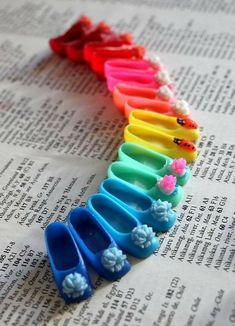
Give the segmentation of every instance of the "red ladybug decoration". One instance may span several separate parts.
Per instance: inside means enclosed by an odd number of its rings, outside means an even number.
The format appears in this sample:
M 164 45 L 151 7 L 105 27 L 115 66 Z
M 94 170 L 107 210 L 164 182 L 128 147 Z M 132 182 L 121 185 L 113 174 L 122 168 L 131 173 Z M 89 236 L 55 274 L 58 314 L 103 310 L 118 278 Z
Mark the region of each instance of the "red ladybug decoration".
M 178 138 L 174 138 L 173 142 L 174 140 L 174 144 L 175 143 L 179 146 L 185 150 L 190 151 L 196 151 L 196 146 L 191 142 L 187 140 Z
M 177 118 L 177 123 L 186 128 L 191 129 L 198 129 L 198 124 L 194 121 L 188 118 Z

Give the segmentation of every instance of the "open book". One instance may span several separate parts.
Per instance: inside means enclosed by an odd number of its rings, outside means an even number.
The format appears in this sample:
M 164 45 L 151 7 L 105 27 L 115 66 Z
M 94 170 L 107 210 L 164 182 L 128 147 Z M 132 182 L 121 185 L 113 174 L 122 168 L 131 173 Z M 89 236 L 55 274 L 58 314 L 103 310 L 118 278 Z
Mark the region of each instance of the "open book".
M 148 326 L 235 325 L 235 199 L 235 74 L 234 70 L 235 52 L 235 1 L 183 0 L 131 0 L 128 5 L 124 0 L 68 1 L 19 0 L 12 2 L 0 0 L 0 226 L 0 325 L 11 325 Z M 201 138 L 198 144 L 200 151 L 198 159 L 192 168 L 193 177 L 185 188 L 185 198 L 177 208 L 178 220 L 174 228 L 166 234 L 160 235 L 161 247 L 152 257 L 140 262 L 130 257 L 133 267 L 131 272 L 118 282 L 106 282 L 91 271 L 96 290 L 90 299 L 75 305 L 66 305 L 59 296 L 52 277 L 45 251 L 43 232 L 47 224 L 55 220 L 65 221 L 70 208 L 84 205 L 89 195 L 96 192 L 100 181 L 105 178 L 108 164 L 117 157 L 117 148 L 123 140 L 123 131 L 126 121 L 115 108 L 105 85 L 84 65 L 78 65 L 52 54 L 48 46 L 48 39 L 62 32 L 82 14 L 86 14 L 95 21 L 106 20 L 118 31 L 133 32 L 136 41 L 150 50 L 159 54 L 170 72 L 179 96 L 184 98 L 191 104 L 192 117 L 201 125 Z

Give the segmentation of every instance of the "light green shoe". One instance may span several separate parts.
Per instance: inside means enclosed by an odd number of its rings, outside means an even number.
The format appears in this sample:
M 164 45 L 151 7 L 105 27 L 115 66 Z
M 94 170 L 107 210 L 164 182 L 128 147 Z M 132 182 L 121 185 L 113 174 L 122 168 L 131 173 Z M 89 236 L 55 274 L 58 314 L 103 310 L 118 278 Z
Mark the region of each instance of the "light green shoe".
M 168 174 L 174 175 L 177 179 L 177 183 L 182 186 L 188 181 L 191 175 L 190 168 L 186 165 L 186 161 L 181 158 L 174 160 L 167 156 L 154 151 L 145 147 L 144 146 L 129 142 L 122 144 L 119 148 L 118 154 L 120 160 L 137 166 L 142 169 L 146 169 L 146 170 L 155 174 L 162 177 Z
M 159 199 L 170 202 L 172 206 L 176 206 L 181 200 L 183 196 L 183 190 L 181 186 L 176 184 L 176 177 L 171 175 L 166 175 L 163 177 L 154 174 L 146 169 L 141 169 L 137 164 L 135 165 L 130 163 L 118 161 L 113 163 L 109 166 L 108 173 L 108 178 L 117 178 L 129 183 L 139 188 L 154 199 Z

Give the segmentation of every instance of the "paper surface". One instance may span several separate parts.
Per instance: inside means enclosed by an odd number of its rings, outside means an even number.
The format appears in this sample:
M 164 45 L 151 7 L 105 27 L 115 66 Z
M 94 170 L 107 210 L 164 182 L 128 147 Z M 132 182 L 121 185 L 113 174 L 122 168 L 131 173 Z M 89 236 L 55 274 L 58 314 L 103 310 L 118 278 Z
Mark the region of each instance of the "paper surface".
M 0 217 L 1 221 L 0 254 L 0 325 L 53 325 L 148 326 L 235 325 L 235 287 L 234 283 L 235 263 L 235 134 L 234 130 L 235 92 L 235 6 L 233 1 L 189 1 L 182 0 L 136 1 L 109 0 L 85 1 L 22 1 L 12 2 L 0 0 Z M 105 20 L 119 31 L 132 32 L 137 42 L 158 53 L 171 73 L 178 95 L 185 98 L 192 106 L 192 117 L 200 123 L 202 134 L 199 144 L 200 154 L 192 169 L 193 177 L 185 188 L 185 198 L 177 208 L 178 220 L 174 228 L 165 235 L 159 235 L 162 247 L 151 257 L 141 262 L 130 257 L 133 267 L 131 272 L 118 282 L 108 283 L 90 271 L 96 289 L 91 299 L 76 305 L 65 305 L 58 295 L 50 270 L 45 251 L 43 231 L 47 224 L 55 220 L 65 221 L 70 208 L 84 205 L 89 195 L 96 192 L 100 181 L 105 177 L 109 163 L 116 158 L 118 145 L 122 142 L 123 129 L 126 122 L 113 105 L 104 83 L 97 80 L 86 66 L 78 65 L 57 57 L 51 53 L 48 47 L 48 38 L 65 30 L 80 14 L 86 14 L 96 21 Z

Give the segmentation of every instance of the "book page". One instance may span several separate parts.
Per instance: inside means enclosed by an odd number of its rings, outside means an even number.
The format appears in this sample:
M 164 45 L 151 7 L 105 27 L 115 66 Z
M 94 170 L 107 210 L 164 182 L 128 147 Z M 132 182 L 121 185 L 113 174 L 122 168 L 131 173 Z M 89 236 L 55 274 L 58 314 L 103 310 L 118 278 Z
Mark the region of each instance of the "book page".
M 235 51 L 235 6 L 233 1 L 204 1 L 166 0 L 124 1 L 120 0 L 72 1 L 30 1 L 20 0 L 15 2 L 0 0 L 0 11 L 0 204 L 1 233 L 0 242 L 0 325 L 125 326 L 208 326 L 235 325 L 235 288 L 234 284 L 235 262 L 235 137 L 234 126 L 235 74 L 234 69 Z M 99 81 L 86 65 L 76 64 L 52 54 L 48 45 L 48 39 L 62 32 L 82 14 L 86 14 L 96 22 L 104 20 L 111 24 L 116 31 L 125 31 L 133 33 L 136 42 L 159 55 L 170 72 L 178 96 L 187 100 L 191 106 L 192 118 L 200 123 L 201 137 L 198 143 L 199 153 L 197 160 L 192 166 L 192 178 L 186 186 L 184 199 L 176 209 L 178 218 L 175 226 L 165 234 L 158 234 L 162 246 L 149 259 L 139 260 L 129 256 L 133 268 L 121 281 L 109 282 L 99 277 L 93 270 L 89 269 L 95 291 L 92 297 L 78 304 L 66 305 L 59 295 L 50 270 L 44 243 L 44 231 L 47 225 L 56 220 L 66 222 L 66 217 L 72 208 L 85 205 L 89 196 L 97 191 L 100 183 L 106 176 L 108 165 L 117 158 L 118 147 L 123 141 L 123 130 L 127 122 L 114 106 L 105 82 Z

